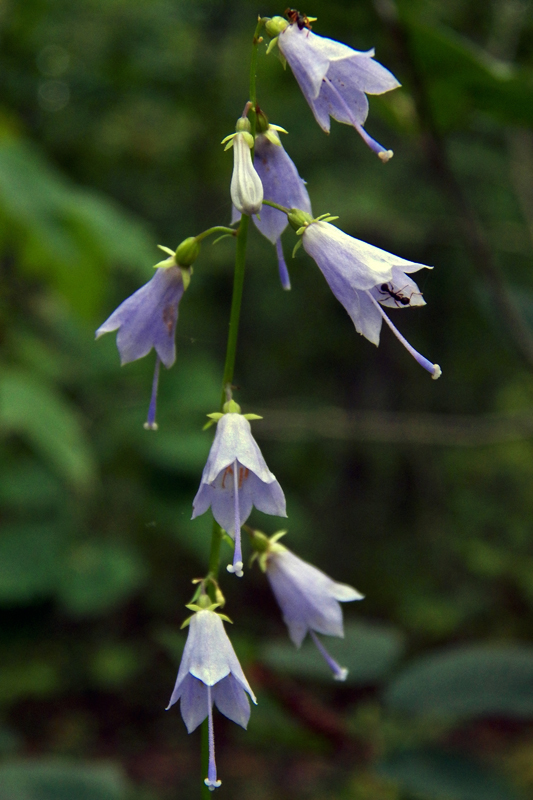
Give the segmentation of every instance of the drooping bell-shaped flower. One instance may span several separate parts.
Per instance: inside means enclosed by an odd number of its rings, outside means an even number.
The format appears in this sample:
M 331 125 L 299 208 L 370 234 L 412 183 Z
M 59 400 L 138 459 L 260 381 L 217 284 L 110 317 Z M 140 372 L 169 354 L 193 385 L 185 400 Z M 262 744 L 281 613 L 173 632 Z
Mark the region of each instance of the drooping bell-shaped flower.
M 238 211 L 249 216 L 259 213 L 263 198 L 263 187 L 259 176 L 252 162 L 251 150 L 254 146 L 254 138 L 250 132 L 251 128 L 250 123 L 246 116 L 251 104 L 247 103 L 242 117 L 237 121 L 236 132 L 225 138 L 221 143 L 227 143 L 226 149 L 233 147 L 234 155 L 234 166 L 231 180 L 230 193 L 233 204 Z
M 249 419 L 258 419 L 257 415 L 241 415 L 239 406 L 232 400 L 225 405 L 226 413 L 208 415 L 217 421 L 217 431 L 202 476 L 199 490 L 193 501 L 193 519 L 202 514 L 210 507 L 216 521 L 235 541 L 233 564 L 228 566 L 228 570 L 241 577 L 243 565 L 241 545 L 241 527 L 247 520 L 254 506 L 264 513 L 286 518 L 286 507 L 284 494 L 278 482 L 267 466 L 259 448 L 252 435 Z
M 208 774 L 204 782 L 211 791 L 220 786 L 221 782 L 217 777 L 212 709 L 214 704 L 229 719 L 246 728 L 251 713 L 247 693 L 256 705 L 256 698 L 247 681 L 224 627 L 222 620 L 230 621 L 226 617 L 215 612 L 218 604 L 211 604 L 207 597 L 202 596 L 198 605 L 186 606 L 195 613 L 184 623 L 189 625 L 189 631 L 173 692 L 167 710 L 179 700 L 182 717 L 190 734 L 208 717 L 209 757 Z
M 426 265 L 407 260 L 350 236 L 323 219 L 314 220 L 294 209 L 289 216 L 289 221 L 302 235 L 302 243 L 305 250 L 317 263 L 335 296 L 343 305 L 351 318 L 357 331 L 378 346 L 381 327 L 383 320 L 416 361 L 436 379 L 441 375 L 440 366 L 432 363 L 413 348 L 396 328 L 383 310 L 382 306 L 401 308 L 426 305 L 417 285 L 407 274 L 423 268 L 432 269 Z
M 178 318 L 178 307 L 184 292 L 189 286 L 193 264 L 200 252 L 200 244 L 195 237 L 189 237 L 182 242 L 175 251 L 159 246 L 169 257 L 155 266 L 156 271 L 152 279 L 122 303 L 96 331 L 96 339 L 106 333 L 118 330 L 117 343 L 122 365 L 141 358 L 151 352 L 153 347 L 156 351 L 156 362 L 147 422 L 143 426 L 147 429 L 158 430 L 155 422 L 158 382 L 161 361 L 168 370 L 174 363 L 176 359 L 175 331 Z
M 311 204 L 304 180 L 300 176 L 294 163 L 285 150 L 279 138 L 278 131 L 287 132 L 275 125 L 269 125 L 264 114 L 258 110 L 258 129 L 266 128 L 255 137 L 254 165 L 263 185 L 264 199 L 269 200 L 288 208 L 298 208 L 312 214 Z M 275 245 L 278 258 L 280 278 L 283 288 L 287 290 L 291 288 L 289 275 L 284 256 L 280 238 L 288 223 L 286 214 L 268 205 L 263 205 L 259 216 L 253 216 L 254 223 L 261 233 Z M 234 208 L 232 223 L 238 220 L 239 215 Z
M 378 95 L 399 87 L 398 81 L 386 68 L 374 60 L 374 49 L 364 52 L 354 50 L 346 45 L 325 37 L 318 36 L 298 20 L 288 22 L 279 16 L 267 22 L 267 32 L 274 37 L 281 53 L 288 63 L 320 127 L 327 133 L 330 129 L 330 117 L 340 122 L 353 126 L 370 148 L 385 162 L 394 155 L 368 135 L 363 126 L 368 114 L 367 94 Z
M 308 632 L 331 669 L 336 680 L 345 680 L 348 671 L 340 666 L 329 654 L 316 635 L 318 633 L 342 638 L 344 634 L 341 602 L 349 602 L 363 599 L 363 595 L 349 585 L 335 582 L 320 570 L 301 559 L 277 541 L 287 532 L 281 531 L 269 539 L 258 531 L 252 531 L 252 543 L 258 554 L 260 566 L 265 571 L 273 592 L 280 607 L 292 641 L 299 648 Z

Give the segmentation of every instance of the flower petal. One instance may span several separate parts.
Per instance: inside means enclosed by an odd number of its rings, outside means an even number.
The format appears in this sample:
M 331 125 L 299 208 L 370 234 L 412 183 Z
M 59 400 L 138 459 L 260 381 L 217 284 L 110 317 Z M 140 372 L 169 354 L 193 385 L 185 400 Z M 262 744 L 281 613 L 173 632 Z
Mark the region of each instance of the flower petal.
M 204 721 L 208 714 L 208 705 L 207 688 L 204 683 L 191 675 L 187 675 L 182 685 L 180 695 L 181 700 L 180 705 L 180 709 L 182 717 L 189 733 L 193 731 Z M 171 701 L 169 707 L 176 701 Z
M 215 704 L 221 713 L 231 720 L 240 725 L 246 729 L 249 719 L 251 710 L 248 698 L 244 689 L 233 675 L 229 675 L 217 684 L 212 691 Z

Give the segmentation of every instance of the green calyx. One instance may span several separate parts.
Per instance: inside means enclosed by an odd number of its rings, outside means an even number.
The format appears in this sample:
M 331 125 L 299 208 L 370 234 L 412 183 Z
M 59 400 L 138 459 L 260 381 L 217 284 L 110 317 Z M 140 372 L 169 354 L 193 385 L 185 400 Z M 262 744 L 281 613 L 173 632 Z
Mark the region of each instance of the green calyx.
M 267 117 L 265 113 L 256 105 L 256 133 L 259 134 L 267 132 L 269 127 L 269 122 Z
M 249 528 L 248 526 L 244 526 L 250 537 L 251 543 L 254 553 L 252 560 L 257 559 L 261 570 L 266 573 L 268 558 L 272 553 L 285 551 L 286 549 L 283 545 L 278 544 L 278 540 L 286 534 L 286 530 L 279 531 L 271 537 L 267 537 L 263 532 Z
M 277 37 L 281 33 L 289 26 L 289 21 L 280 16 L 275 16 L 267 21 L 265 25 L 265 29 L 269 37 L 273 38 Z
M 292 228 L 299 234 L 301 229 L 306 227 L 310 224 L 315 221 L 310 214 L 300 209 L 292 208 L 288 215 L 288 221 Z
M 230 413 L 236 413 L 241 414 L 241 407 L 233 399 L 229 399 L 223 406 L 223 414 Z
M 247 117 L 240 117 L 237 121 L 235 131 L 236 129 L 236 133 L 245 132 L 251 132 L 251 124 Z
M 202 611 L 213 611 L 220 606 L 220 603 L 213 603 L 210 597 L 206 594 L 201 594 L 196 603 L 187 604 L 186 608 L 194 612 L 192 616 L 189 617 L 182 623 L 181 628 L 182 629 L 188 626 L 195 613 Z M 227 617 L 226 615 L 217 613 L 217 615 L 223 620 L 232 623 L 232 620 Z

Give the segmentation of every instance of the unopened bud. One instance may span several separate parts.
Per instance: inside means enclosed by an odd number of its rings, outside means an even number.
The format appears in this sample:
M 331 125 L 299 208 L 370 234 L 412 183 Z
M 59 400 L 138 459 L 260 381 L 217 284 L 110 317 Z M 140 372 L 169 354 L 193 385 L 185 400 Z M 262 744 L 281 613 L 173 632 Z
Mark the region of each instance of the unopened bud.
M 177 264 L 184 267 L 192 265 L 198 257 L 200 250 L 200 244 L 195 237 L 189 237 L 181 242 L 175 252 L 175 259 Z

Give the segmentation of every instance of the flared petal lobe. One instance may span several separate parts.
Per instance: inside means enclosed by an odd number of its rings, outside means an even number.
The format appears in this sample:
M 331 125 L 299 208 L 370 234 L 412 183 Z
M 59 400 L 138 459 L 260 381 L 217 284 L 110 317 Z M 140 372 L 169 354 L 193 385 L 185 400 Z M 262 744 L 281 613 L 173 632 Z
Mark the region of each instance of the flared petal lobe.
M 117 346 L 123 364 L 142 358 L 154 348 L 165 366 L 170 369 L 176 358 L 175 333 L 178 316 L 178 307 L 184 291 L 184 286 L 181 270 L 177 267 L 157 269 L 152 279 L 121 304 L 99 328 L 96 332 L 96 339 L 104 334 L 118 329 Z
M 264 193 L 264 199 L 270 200 L 288 208 L 298 208 L 312 214 L 310 201 L 305 183 L 299 175 L 296 167 L 278 139 L 278 144 L 274 144 L 266 135 L 261 134 L 256 137 L 254 156 L 254 164 L 262 182 Z M 275 244 L 288 224 L 287 215 L 277 209 L 264 205 L 261 210 L 260 219 L 254 216 L 254 223 L 263 235 Z
M 306 29 L 300 30 L 297 24 L 289 24 L 279 36 L 278 47 L 289 64 L 302 91 L 318 123 L 324 131 L 329 132 L 331 117 L 342 123 L 353 125 L 371 149 L 385 162 L 393 155 L 367 134 L 362 127 L 368 115 L 368 102 L 365 94 L 381 94 L 396 88 L 400 85 L 394 76 L 384 67 L 373 59 L 374 51 L 360 52 L 327 38 L 321 37 Z
M 234 683 L 247 693 L 256 702 L 255 696 L 248 683 L 226 632 L 221 617 L 212 610 L 204 609 L 196 612 L 190 620 L 188 636 L 175 685 L 168 707 L 169 709 L 181 696 L 183 712 L 183 697 L 187 694 L 186 704 L 190 705 L 194 703 L 204 711 L 203 696 L 195 683 L 191 681 L 191 677 L 204 687 L 208 686 L 213 687 L 231 675 Z M 230 707 L 230 697 L 237 694 L 235 688 L 221 691 L 226 708 Z M 237 717 L 242 718 L 242 704 L 239 700 L 234 712 Z M 207 714 L 207 703 L 204 715 L 197 724 L 203 720 Z M 190 720 L 196 719 L 191 711 L 189 716 Z
M 287 549 L 283 549 L 269 554 L 266 567 L 266 573 L 273 592 L 280 607 L 291 638 L 296 646 L 300 646 L 308 631 L 315 631 L 326 635 L 343 637 L 342 613 L 339 603 L 362 599 L 363 596 L 352 587 L 332 580 L 320 570 L 304 561 Z

